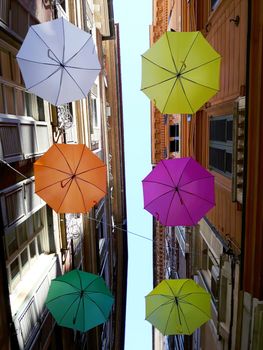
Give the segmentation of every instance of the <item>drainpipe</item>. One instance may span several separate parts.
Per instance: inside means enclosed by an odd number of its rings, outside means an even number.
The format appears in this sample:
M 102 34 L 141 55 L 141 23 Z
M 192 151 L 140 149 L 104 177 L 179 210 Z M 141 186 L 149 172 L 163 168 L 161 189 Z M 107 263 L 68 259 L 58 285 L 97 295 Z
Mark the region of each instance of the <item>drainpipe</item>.
M 241 241 L 240 269 L 240 289 L 243 290 L 243 280 L 244 276 L 243 272 L 244 268 L 244 260 L 245 238 L 246 214 L 246 205 L 247 183 L 247 162 L 248 158 L 247 151 L 248 136 L 247 132 L 248 128 L 248 112 L 249 90 L 249 82 L 250 76 L 249 72 L 250 60 L 250 52 L 251 30 L 251 23 L 252 25 L 251 16 L 252 11 L 251 8 L 251 1 L 247 1 L 247 10 L 248 14 L 247 29 L 247 41 L 246 64 L 246 87 L 245 106 L 246 104 L 245 113 L 244 138 L 244 157 L 243 180 L 243 189 L 242 218 Z

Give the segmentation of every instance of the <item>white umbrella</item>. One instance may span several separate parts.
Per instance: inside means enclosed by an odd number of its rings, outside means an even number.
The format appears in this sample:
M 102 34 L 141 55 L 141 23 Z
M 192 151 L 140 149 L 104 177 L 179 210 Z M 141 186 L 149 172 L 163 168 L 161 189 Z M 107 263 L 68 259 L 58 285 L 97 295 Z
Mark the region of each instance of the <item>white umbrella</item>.
M 61 18 L 40 24 L 31 26 L 21 47 L 17 55 L 18 63 L 20 67 L 27 90 L 33 93 L 55 105 L 59 105 L 80 99 L 85 98 L 93 83 L 100 71 L 101 67 L 97 56 L 92 38 L 90 34 L 80 29 L 61 17 Z

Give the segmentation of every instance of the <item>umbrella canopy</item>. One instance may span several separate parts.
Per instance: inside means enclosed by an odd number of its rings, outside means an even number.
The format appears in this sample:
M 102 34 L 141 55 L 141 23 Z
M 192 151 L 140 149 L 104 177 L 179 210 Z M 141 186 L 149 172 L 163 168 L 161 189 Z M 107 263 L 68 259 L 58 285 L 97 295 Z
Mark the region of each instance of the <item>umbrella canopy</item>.
M 191 279 L 178 279 L 176 280 L 164 280 L 145 297 L 146 301 L 146 319 L 163 334 L 166 335 L 185 334 L 190 335 L 199 327 L 211 318 L 211 295 Z
M 200 219 L 215 205 L 214 186 L 214 177 L 198 163 L 190 157 L 186 158 L 179 158 L 175 159 L 161 160 L 158 164 L 143 180 L 144 208 L 158 219 L 161 224 L 168 226 L 191 226 L 197 224 Z
M 62 17 L 51 21 L 36 25 L 31 26 L 17 55 L 18 64 L 19 64 L 26 87 L 29 91 L 48 101 L 54 105 L 58 105 L 85 98 L 101 68 L 98 58 L 95 51 L 95 47 L 91 35 L 75 26 Z
M 83 144 L 54 144 L 47 152 L 34 163 L 35 185 L 35 192 L 51 207 L 58 213 L 83 213 L 88 212 L 90 208 L 94 206 L 106 193 L 106 165 Z
M 153 101 L 161 113 L 171 114 L 176 113 L 183 113 L 190 114 L 194 113 L 219 90 L 220 63 L 221 57 L 211 46 L 206 40 L 200 32 L 166 32 L 155 44 L 142 55 L 142 77 L 141 90 Z
M 102 277 L 89 273 L 77 270 L 73 270 L 53 280 L 52 279 L 46 301 L 46 305 L 49 310 L 59 325 L 83 332 L 95 327 L 98 325 L 107 321 L 114 300 L 113 296 L 106 285 Z

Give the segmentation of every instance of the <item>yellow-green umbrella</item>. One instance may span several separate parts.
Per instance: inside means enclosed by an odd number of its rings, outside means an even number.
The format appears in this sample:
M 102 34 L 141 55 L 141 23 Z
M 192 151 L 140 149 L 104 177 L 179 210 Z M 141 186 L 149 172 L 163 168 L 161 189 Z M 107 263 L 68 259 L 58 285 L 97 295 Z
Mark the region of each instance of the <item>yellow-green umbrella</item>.
M 142 55 L 142 78 L 141 89 L 155 104 L 161 113 L 170 114 L 180 113 L 185 114 L 193 114 L 219 90 L 220 63 L 221 57 L 206 40 L 200 32 L 166 32 L 156 43 Z
M 211 295 L 191 279 L 178 279 L 174 280 L 170 280 L 164 280 L 146 296 L 146 319 L 164 335 L 186 334 L 191 335 L 194 331 L 211 318 Z

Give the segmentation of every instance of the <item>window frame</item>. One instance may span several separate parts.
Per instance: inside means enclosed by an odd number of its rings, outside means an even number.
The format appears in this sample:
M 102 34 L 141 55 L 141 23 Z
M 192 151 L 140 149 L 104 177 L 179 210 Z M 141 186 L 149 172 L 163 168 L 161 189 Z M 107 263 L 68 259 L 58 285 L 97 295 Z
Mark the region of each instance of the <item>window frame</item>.
M 32 215 L 11 230 L 5 233 L 4 238 L 4 242 L 6 261 L 6 266 L 8 277 L 8 281 L 10 292 L 13 292 L 19 283 L 28 271 L 37 261 L 40 255 L 48 251 L 47 247 L 45 245 L 46 238 L 48 237 L 47 221 L 46 212 L 46 206 L 37 211 Z M 16 237 L 17 249 L 10 254 L 9 251 L 7 241 L 7 237 L 15 232 Z M 27 234 L 27 238 L 24 242 L 19 242 L 20 230 L 18 230 L 22 228 L 26 230 Z M 13 277 L 12 276 L 11 266 L 17 259 L 19 272 Z M 34 227 L 35 225 L 34 217 L 40 215 L 41 224 L 38 228 Z M 27 261 L 23 266 L 21 254 L 27 251 Z M 35 252 L 34 256 L 31 256 L 30 248 L 33 242 Z M 40 252 L 39 245 L 39 240 L 42 248 Z
M 233 169 L 233 141 L 234 143 L 233 136 L 234 138 L 233 131 L 233 114 L 227 114 L 225 115 L 211 115 L 209 118 L 209 129 L 208 127 L 209 133 L 209 146 L 208 150 L 209 158 L 208 156 L 209 169 L 219 173 L 227 177 L 232 177 Z M 224 134 L 225 132 L 225 141 L 211 140 L 211 122 L 214 121 L 219 121 L 222 120 L 226 120 Z M 211 158 L 211 149 L 219 150 L 223 150 L 224 152 L 224 170 L 221 169 L 212 164 L 210 160 Z M 228 122 L 232 122 L 232 140 L 228 139 L 227 138 L 227 124 Z M 231 154 L 231 172 L 227 171 L 227 154 Z

